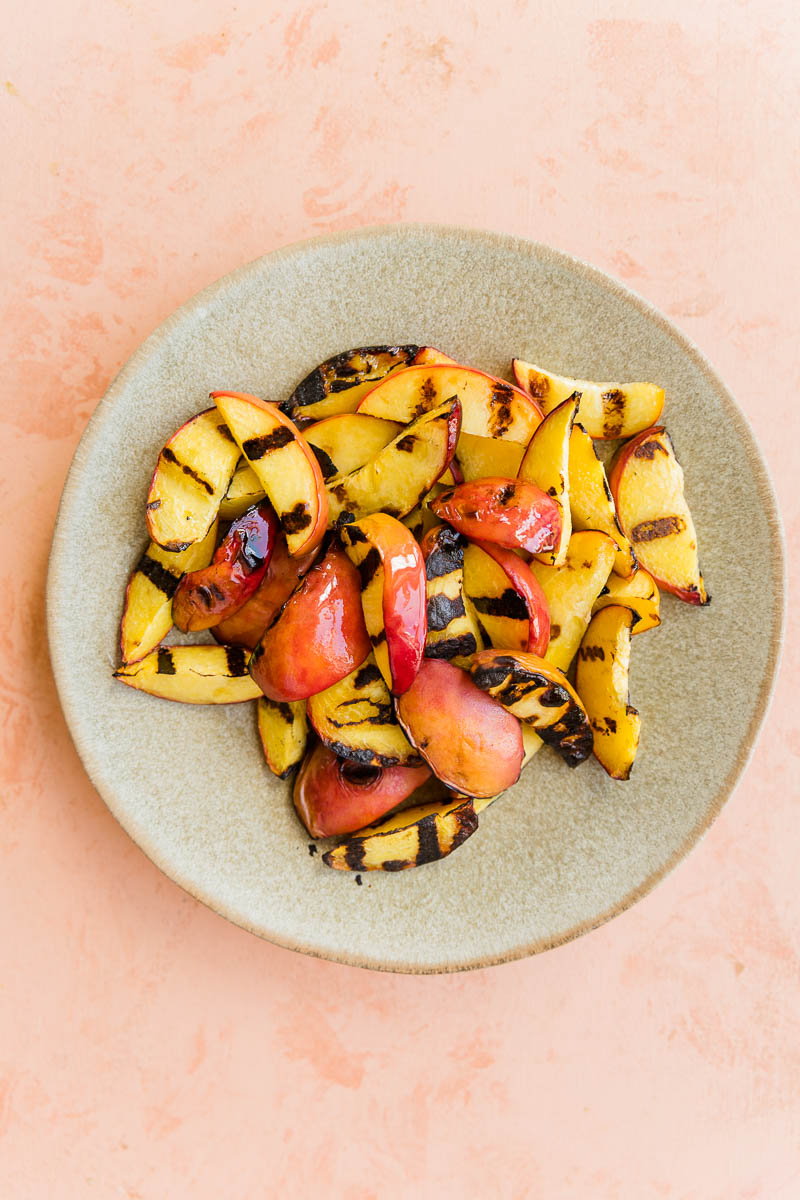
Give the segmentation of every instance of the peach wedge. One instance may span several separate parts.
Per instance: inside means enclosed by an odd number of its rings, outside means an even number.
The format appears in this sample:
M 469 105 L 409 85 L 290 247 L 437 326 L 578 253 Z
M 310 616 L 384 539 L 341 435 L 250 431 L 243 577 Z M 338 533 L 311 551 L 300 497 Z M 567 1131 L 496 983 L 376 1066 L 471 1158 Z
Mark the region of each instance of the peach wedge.
M 569 463 L 570 438 L 579 402 L 573 397 L 564 401 L 547 415 L 534 433 L 519 468 L 518 478 L 535 484 L 554 500 L 559 509 L 561 517 L 559 541 L 552 550 L 540 554 L 541 560 L 560 567 L 565 560 L 571 532 L 571 515 L 569 498 L 570 484 L 568 467 Z
M 429 779 L 430 772 L 426 765 L 388 767 L 370 766 L 339 758 L 321 743 L 307 757 L 296 780 L 293 797 L 296 812 L 313 838 L 338 836 L 360 830 L 378 819 L 407 798 Z
M 669 435 L 663 427 L 654 427 L 645 431 L 621 448 L 614 459 L 609 478 L 622 528 L 632 543 L 639 562 L 651 574 L 657 585 L 671 592 L 683 601 L 698 606 L 708 604 L 709 598 L 699 566 L 697 540 L 693 519 L 684 494 L 684 476 Z
M 605 533 L 614 539 L 617 547 L 613 569 L 618 576 L 627 577 L 636 570 L 637 562 L 632 546 L 625 536 L 619 523 L 613 498 L 604 467 L 595 451 L 593 441 L 580 424 L 574 423 L 570 437 L 568 467 L 569 481 L 569 501 L 573 527 L 576 531 L 593 530 Z
M 592 727 L 594 754 L 607 773 L 614 779 L 625 780 L 629 778 L 639 741 L 640 719 L 637 710 L 628 703 L 628 684 L 632 625 L 634 616 L 630 609 L 619 605 L 611 605 L 596 613 L 590 623 L 579 649 L 576 668 L 575 685 L 587 712 Z
M 412 361 L 421 349 L 415 345 L 378 345 L 347 350 L 330 357 L 313 369 L 298 386 L 281 408 L 292 420 L 307 419 L 320 420 L 337 414 L 354 413 L 362 397 L 389 374 L 405 367 Z
M 155 696 L 174 701 L 193 704 L 215 704 L 238 703 L 259 698 L 261 690 L 248 673 L 247 654 L 242 648 L 213 645 L 176 645 L 159 648 L 135 663 L 125 664 L 114 673 L 114 677 L 129 686 Z
M 356 871 L 379 870 L 397 872 L 440 860 L 461 846 L 478 828 L 478 819 L 472 800 L 460 798 L 426 804 L 405 809 L 335 847 L 322 856 L 325 865 L 334 869 Z
M 629 437 L 646 428 L 659 418 L 664 404 L 664 390 L 649 382 L 631 383 L 597 383 L 559 376 L 533 364 L 516 359 L 512 363 L 515 378 L 518 384 L 547 414 L 569 397 L 576 396 L 580 401 L 577 419 L 592 438 L 608 440 Z

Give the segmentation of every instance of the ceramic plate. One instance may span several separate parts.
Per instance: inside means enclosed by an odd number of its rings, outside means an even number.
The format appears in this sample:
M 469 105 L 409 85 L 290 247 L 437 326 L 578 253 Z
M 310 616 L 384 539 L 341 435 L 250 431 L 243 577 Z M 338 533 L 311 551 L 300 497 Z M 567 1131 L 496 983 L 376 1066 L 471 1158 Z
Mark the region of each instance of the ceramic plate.
M 393 226 L 316 239 L 269 255 L 218 281 L 178 310 L 150 337 L 117 377 L 89 423 L 67 481 L 55 532 L 48 585 L 49 638 L 57 684 L 73 737 L 92 781 L 127 832 L 170 878 L 225 917 L 282 946 L 352 964 L 409 972 L 444 971 L 501 962 L 553 947 L 600 924 L 641 898 L 696 843 L 729 796 L 749 758 L 773 685 L 783 616 L 783 551 L 775 500 L 762 457 L 737 403 L 696 348 L 658 312 L 603 273 L 542 245 L 499 235 L 443 227 Z M 573 772 L 545 749 L 513 789 L 481 816 L 479 831 L 447 860 L 397 875 L 366 874 L 360 887 L 351 874 L 330 871 L 314 855 L 289 803 L 289 787 L 267 774 L 256 735 L 254 704 L 203 708 L 163 702 L 113 681 L 122 598 L 127 578 L 145 543 L 144 505 L 152 468 L 163 441 L 191 414 L 208 406 L 210 389 L 241 390 L 280 402 L 317 362 L 344 348 L 386 342 L 432 343 L 467 363 L 507 377 L 514 354 L 566 375 L 602 379 L 653 379 L 667 389 L 664 417 L 684 467 L 712 604 L 698 611 L 664 594 L 661 627 L 633 642 L 630 697 L 642 716 L 641 746 L 630 782 L 612 782 L 593 760 Z

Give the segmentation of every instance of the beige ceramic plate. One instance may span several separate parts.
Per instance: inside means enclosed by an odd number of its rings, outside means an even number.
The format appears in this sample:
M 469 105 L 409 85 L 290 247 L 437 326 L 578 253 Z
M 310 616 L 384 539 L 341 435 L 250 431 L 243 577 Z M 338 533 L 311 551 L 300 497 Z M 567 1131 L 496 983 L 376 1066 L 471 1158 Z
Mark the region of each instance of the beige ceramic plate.
M 544 950 L 597 926 L 644 895 L 698 840 L 734 787 L 750 755 L 772 688 L 783 622 L 783 557 L 779 520 L 765 465 L 739 408 L 703 357 L 663 316 L 604 274 L 544 246 L 500 235 L 438 227 L 394 226 L 314 240 L 268 255 L 216 283 L 181 308 L 153 334 L 119 374 L 88 426 L 68 477 L 53 542 L 48 589 L 50 647 L 63 707 L 90 778 L 125 829 L 171 878 L 223 915 L 278 944 L 344 962 L 391 970 L 428 972 L 487 965 Z M 383 342 L 429 342 L 464 361 L 507 376 L 513 354 L 579 378 L 656 380 L 667 389 L 665 420 L 684 466 L 712 605 L 699 611 L 664 595 L 662 628 L 633 641 L 631 695 L 642 716 L 641 746 L 631 782 L 615 784 L 593 761 L 572 772 L 545 749 L 508 794 L 483 815 L 479 831 L 449 860 L 397 875 L 365 875 L 363 882 L 323 867 L 291 810 L 288 787 L 267 774 L 256 737 L 254 705 L 198 708 L 155 700 L 112 681 L 125 580 L 145 542 L 144 503 L 155 456 L 168 435 L 191 414 L 206 407 L 211 388 L 242 390 L 279 402 L 318 361 L 344 348 Z

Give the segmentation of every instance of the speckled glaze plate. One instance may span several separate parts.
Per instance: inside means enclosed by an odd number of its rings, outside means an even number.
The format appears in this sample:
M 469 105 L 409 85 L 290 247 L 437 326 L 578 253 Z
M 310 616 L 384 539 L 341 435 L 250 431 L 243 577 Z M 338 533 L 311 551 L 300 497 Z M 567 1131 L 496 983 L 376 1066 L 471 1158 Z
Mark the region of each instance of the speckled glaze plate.
M 773 687 L 783 619 L 783 548 L 779 519 L 767 470 L 744 417 L 722 382 L 688 339 L 644 301 L 601 272 L 542 245 L 495 234 L 443 227 L 391 226 L 316 239 L 268 255 L 221 279 L 174 313 L 130 359 L 93 415 L 71 466 L 54 535 L 48 584 L 49 646 L 63 707 L 86 771 L 114 814 L 147 855 L 186 890 L 234 922 L 285 947 L 356 965 L 407 972 L 449 971 L 501 962 L 548 949 L 597 926 L 641 898 L 697 842 L 732 791 L 751 753 Z M 171 704 L 123 687 L 112 679 L 124 584 L 146 540 L 143 506 L 153 465 L 165 438 L 191 414 L 206 407 L 211 389 L 242 390 L 281 401 L 318 361 L 347 347 L 388 342 L 431 343 L 464 361 L 507 378 L 514 354 L 568 375 L 605 379 L 653 379 L 667 389 L 664 417 L 685 470 L 712 604 L 699 611 L 664 595 L 661 628 L 633 641 L 630 697 L 642 715 L 641 747 L 630 782 L 612 782 L 593 760 L 573 772 L 545 749 L 507 794 L 481 816 L 479 831 L 447 860 L 397 875 L 368 874 L 362 882 L 323 866 L 292 811 L 288 786 L 269 776 L 257 741 L 254 704 L 204 708 Z

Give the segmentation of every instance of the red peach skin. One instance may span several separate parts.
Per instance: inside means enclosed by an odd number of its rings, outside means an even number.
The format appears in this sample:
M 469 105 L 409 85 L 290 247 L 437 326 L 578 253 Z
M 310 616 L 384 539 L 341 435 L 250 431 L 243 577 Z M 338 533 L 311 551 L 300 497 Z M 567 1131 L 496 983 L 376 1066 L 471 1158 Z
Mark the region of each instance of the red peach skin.
M 265 631 L 308 570 L 317 555 L 317 548 L 306 555 L 295 557 L 289 555 L 285 537 L 282 533 L 277 541 L 267 570 L 257 590 L 244 606 L 212 628 L 212 635 L 221 643 L 231 645 L 241 645 L 253 650 Z
M 386 768 L 361 766 L 337 757 L 326 746 L 319 744 L 307 757 L 296 779 L 293 796 L 294 804 L 299 817 L 312 837 L 322 838 L 354 832 L 379 819 L 409 796 L 431 776 L 427 766 L 410 767 L 400 766 Z
M 561 513 L 554 499 L 530 482 L 514 479 L 491 477 L 464 483 L 443 493 L 432 502 L 430 507 L 438 516 L 471 539 L 489 542 L 510 548 L 521 548 L 531 553 L 538 553 L 554 549 L 558 542 L 561 530 Z
M 264 634 L 254 652 L 249 665 L 251 675 L 266 696 L 277 701 L 294 701 L 308 698 L 341 680 L 365 660 L 372 649 L 363 619 L 358 572 L 341 549 L 334 545 L 307 573 L 278 616 Z

